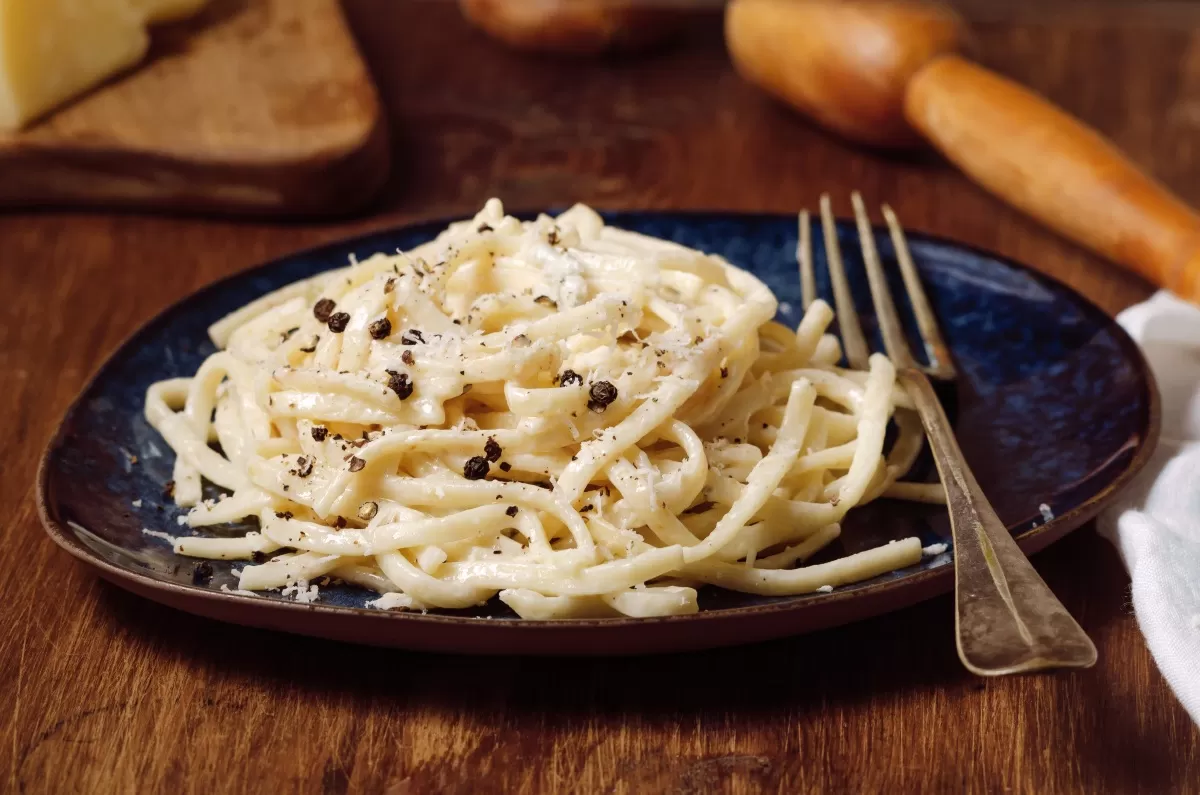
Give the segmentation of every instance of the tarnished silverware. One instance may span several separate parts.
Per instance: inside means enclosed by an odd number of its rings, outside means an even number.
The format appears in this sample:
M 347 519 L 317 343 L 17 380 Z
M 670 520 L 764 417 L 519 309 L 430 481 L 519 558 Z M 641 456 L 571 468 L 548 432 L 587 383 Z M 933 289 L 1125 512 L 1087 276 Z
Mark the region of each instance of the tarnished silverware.
M 961 661 L 972 672 L 981 675 L 999 675 L 1053 668 L 1086 668 L 1095 664 L 1098 654 L 1090 639 L 1042 580 L 994 512 L 967 465 L 929 377 L 952 381 L 955 369 L 922 286 L 902 228 L 890 206 L 882 208 L 905 287 L 930 363 L 919 364 L 909 348 L 878 252 L 871 223 L 859 193 L 852 194 L 860 246 L 884 347 L 897 369 L 898 379 L 911 397 L 923 423 L 946 494 L 953 537 L 956 580 L 956 644 Z M 820 215 L 833 296 L 846 359 L 852 368 L 866 370 L 870 353 L 851 294 L 828 195 L 820 197 Z M 800 213 L 800 235 L 797 253 L 805 308 L 817 297 L 809 214 Z

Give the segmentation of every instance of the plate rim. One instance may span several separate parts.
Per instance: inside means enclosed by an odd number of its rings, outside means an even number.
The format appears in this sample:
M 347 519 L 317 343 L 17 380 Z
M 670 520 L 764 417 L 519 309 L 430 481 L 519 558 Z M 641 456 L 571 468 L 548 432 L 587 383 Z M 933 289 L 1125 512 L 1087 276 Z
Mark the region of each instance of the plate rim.
M 126 335 L 91 372 L 61 417 L 40 456 L 35 483 L 37 516 L 50 539 L 72 556 L 97 570 L 107 580 L 136 593 L 145 588 L 175 597 L 168 603 L 177 609 L 181 600 L 197 600 L 215 605 L 245 605 L 289 615 L 318 613 L 356 620 L 387 620 L 466 629 L 487 627 L 505 632 L 549 632 L 586 629 L 620 630 L 635 627 L 716 622 L 801 612 L 810 608 L 842 604 L 913 591 L 923 595 L 902 605 L 907 606 L 953 590 L 956 563 L 921 571 L 862 590 L 835 591 L 827 594 L 807 594 L 764 604 L 716 609 L 678 616 L 497 620 L 485 617 L 384 610 L 322 604 L 308 604 L 216 591 L 198 586 L 165 581 L 107 561 L 81 542 L 50 504 L 49 463 L 62 444 L 69 421 L 82 409 L 85 397 L 119 353 L 145 331 L 185 305 L 225 287 L 229 282 L 257 274 L 298 258 L 319 258 L 372 238 L 429 228 L 434 231 L 466 217 L 458 215 L 414 220 L 408 223 L 384 226 L 282 254 L 264 262 L 230 273 L 185 295 L 158 311 Z M 1118 342 L 1141 373 L 1147 400 L 1146 433 L 1125 468 L 1105 487 L 1073 509 L 1012 537 L 1026 555 L 1034 554 L 1097 516 L 1103 508 L 1144 469 L 1157 447 L 1161 433 L 1161 395 L 1153 373 L 1139 346 L 1120 325 L 1092 300 L 1058 278 L 1010 257 L 974 245 L 919 231 L 906 232 L 910 241 L 953 248 L 1004 264 L 1063 291 L 1084 308 L 1111 320 Z M 792 214 L 746 211 L 643 209 L 596 209 L 605 218 L 615 215 L 646 215 L 662 217 L 718 217 L 745 221 L 790 219 Z M 513 213 L 520 217 L 549 210 Z M 853 223 L 852 219 L 836 218 L 837 223 Z M 891 612 L 888 608 L 867 615 Z M 877 233 L 883 228 L 872 224 Z

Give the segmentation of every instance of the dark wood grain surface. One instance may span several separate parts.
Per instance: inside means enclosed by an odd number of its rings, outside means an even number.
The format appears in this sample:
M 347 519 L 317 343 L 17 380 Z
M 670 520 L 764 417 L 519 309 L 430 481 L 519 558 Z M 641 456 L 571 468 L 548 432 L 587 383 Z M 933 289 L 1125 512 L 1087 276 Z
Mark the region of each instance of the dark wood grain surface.
M 1100 663 L 1084 673 L 984 681 L 967 676 L 955 658 L 949 598 L 852 626 L 761 646 L 682 656 L 626 660 L 465 659 L 365 649 L 220 625 L 149 604 L 101 582 L 46 539 L 34 514 L 32 483 L 36 460 L 65 408 L 91 371 L 145 318 L 205 283 L 284 252 L 356 231 L 428 216 L 469 212 L 491 194 L 525 209 L 580 199 L 605 207 L 673 207 L 791 211 L 832 190 L 844 213 L 853 186 L 870 202 L 889 201 L 910 227 L 947 235 L 1022 259 L 1070 283 L 1111 312 L 1147 296 L 1150 288 L 1053 237 L 1008 210 L 933 158 L 899 160 L 847 147 L 779 110 L 736 79 L 726 63 L 715 18 L 701 21 L 672 51 L 632 61 L 564 64 L 506 53 L 459 23 L 450 4 L 354 0 L 348 10 L 391 115 L 397 173 L 388 195 L 368 218 L 332 225 L 271 225 L 94 213 L 0 215 L 0 291 L 7 303 L 0 325 L 0 462 L 0 540 L 6 565 L 0 584 L 0 790 L 15 792 L 379 792 L 882 792 L 1159 793 L 1200 791 L 1200 736 L 1154 666 L 1130 611 L 1127 578 L 1110 546 L 1087 527 L 1035 558 L 1036 566 L 1098 644 Z M 981 60 L 1032 85 L 1098 127 L 1194 204 L 1200 195 L 1200 33 L 1150 26 L 1126 29 L 1061 22 L 1042 26 L 998 26 L 977 30 Z

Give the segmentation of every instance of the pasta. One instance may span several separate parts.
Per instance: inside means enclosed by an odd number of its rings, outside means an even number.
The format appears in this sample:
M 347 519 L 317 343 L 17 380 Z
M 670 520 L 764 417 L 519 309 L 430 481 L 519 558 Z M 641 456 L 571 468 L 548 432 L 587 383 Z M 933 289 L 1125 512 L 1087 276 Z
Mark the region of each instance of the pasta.
M 705 584 L 765 595 L 801 594 L 850 583 L 915 563 L 923 553 L 913 537 L 821 564 L 800 565 L 837 538 L 846 512 L 882 495 L 936 501 L 937 487 L 899 483 L 922 449 L 922 430 L 886 356 L 874 356 L 868 373 L 841 370 L 838 340 L 826 332 L 834 316 L 825 302 L 814 302 L 795 331 L 773 321 L 778 301 L 759 279 L 713 255 L 608 226 L 587 206 L 521 223 L 491 199 L 479 214 L 410 252 L 376 256 L 283 288 L 224 318 L 209 330 L 218 349 L 192 377 L 156 382 L 146 393 L 145 417 L 175 451 L 174 494 L 193 529 L 257 518 L 255 532 L 176 537 L 174 551 L 189 557 L 248 561 L 237 573 L 241 591 L 276 589 L 310 599 L 327 577 L 378 591 L 377 608 L 468 608 L 497 597 L 522 617 L 661 616 L 697 611 L 697 587 Z M 201 499 L 205 479 L 228 493 L 218 500 Z M 897 427 L 897 440 L 885 450 L 888 424 Z

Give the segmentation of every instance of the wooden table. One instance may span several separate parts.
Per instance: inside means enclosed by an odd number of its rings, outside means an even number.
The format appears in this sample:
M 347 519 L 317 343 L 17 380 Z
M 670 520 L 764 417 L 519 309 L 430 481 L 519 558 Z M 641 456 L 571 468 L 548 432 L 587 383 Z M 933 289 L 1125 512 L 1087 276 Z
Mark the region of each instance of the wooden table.
M 390 109 L 399 174 L 372 217 L 305 226 L 89 213 L 16 214 L 0 217 L 0 292 L 9 302 L 0 328 L 1 418 L 0 531 L 8 565 L 0 584 L 1 789 L 14 792 L 389 792 L 894 792 L 1167 793 L 1200 789 L 1200 735 L 1158 674 L 1130 612 L 1127 578 L 1111 546 L 1088 527 L 1035 558 L 1038 569 L 1098 644 L 1101 662 L 1086 673 L 984 681 L 965 674 L 955 657 L 948 597 L 857 625 L 760 646 L 684 656 L 625 660 L 465 659 L 351 647 L 221 625 L 144 602 L 98 580 L 46 540 L 35 516 L 31 482 L 40 450 L 86 376 L 145 318 L 203 284 L 273 256 L 350 233 L 446 213 L 467 213 L 493 194 L 522 209 L 581 199 L 602 206 L 793 211 L 832 190 L 844 214 L 853 186 L 871 203 L 889 201 L 909 227 L 955 237 L 1029 262 L 1070 283 L 1111 312 L 1147 296 L 1149 287 L 1039 230 L 933 158 L 895 159 L 848 147 L 773 106 L 737 79 L 725 61 L 716 19 L 699 20 L 683 44 L 662 56 L 606 64 L 553 62 L 507 54 L 460 24 L 450 4 L 357 0 L 348 9 Z M 1154 27 L 1118 30 L 1056 25 L 979 29 L 980 56 L 1098 126 L 1195 204 L 1200 198 L 1200 35 Z

